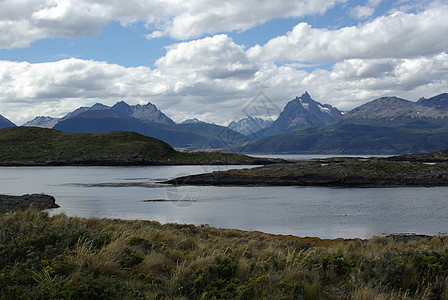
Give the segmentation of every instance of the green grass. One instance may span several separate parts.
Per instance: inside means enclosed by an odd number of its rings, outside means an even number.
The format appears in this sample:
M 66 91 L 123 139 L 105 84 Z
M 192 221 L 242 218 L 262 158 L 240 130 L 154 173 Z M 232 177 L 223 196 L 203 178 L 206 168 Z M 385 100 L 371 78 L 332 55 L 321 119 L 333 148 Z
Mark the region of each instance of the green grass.
M 95 134 L 65 133 L 56 130 L 32 127 L 14 127 L 0 130 L 0 164 L 33 165 L 135 165 L 162 164 L 202 164 L 219 163 L 223 164 L 234 163 L 247 163 L 252 164 L 260 160 L 237 154 L 204 152 L 186 153 L 176 151 L 168 144 L 162 141 L 133 132 L 111 132 Z
M 34 298 L 49 299 L 82 299 L 101 298 L 134 299 L 355 299 L 445 299 L 447 295 L 448 253 L 448 238 L 444 236 L 418 239 L 398 239 L 391 237 L 376 237 L 366 241 L 353 241 L 304 239 L 199 226 L 172 224 L 162 225 L 156 222 L 73 218 L 62 215 L 50 217 L 47 213 L 30 209 L 0 215 L 0 299 Z

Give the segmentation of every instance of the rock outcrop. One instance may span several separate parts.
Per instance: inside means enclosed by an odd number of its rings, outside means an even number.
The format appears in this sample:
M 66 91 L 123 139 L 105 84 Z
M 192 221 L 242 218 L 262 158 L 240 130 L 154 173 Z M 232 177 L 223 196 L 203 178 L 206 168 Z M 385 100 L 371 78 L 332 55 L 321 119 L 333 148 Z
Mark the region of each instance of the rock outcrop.
M 0 209 L 12 210 L 19 209 L 26 209 L 31 205 L 40 209 L 56 208 L 61 207 L 55 202 L 55 198 L 53 196 L 45 194 L 26 194 L 21 196 L 5 195 L 0 195 Z

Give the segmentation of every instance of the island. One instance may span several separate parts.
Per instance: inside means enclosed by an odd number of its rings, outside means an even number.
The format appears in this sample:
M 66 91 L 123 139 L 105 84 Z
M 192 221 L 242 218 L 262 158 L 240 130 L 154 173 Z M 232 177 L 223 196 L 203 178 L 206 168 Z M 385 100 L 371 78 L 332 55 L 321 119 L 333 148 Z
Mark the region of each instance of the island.
M 384 187 L 407 186 L 448 186 L 448 150 L 431 153 L 407 155 L 384 158 L 364 158 L 342 157 L 304 161 L 298 161 L 294 163 L 281 163 L 246 169 L 223 171 L 180 177 L 162 183 L 181 185 L 222 185 L 243 186 L 247 185 L 264 186 L 317 186 L 340 187 Z

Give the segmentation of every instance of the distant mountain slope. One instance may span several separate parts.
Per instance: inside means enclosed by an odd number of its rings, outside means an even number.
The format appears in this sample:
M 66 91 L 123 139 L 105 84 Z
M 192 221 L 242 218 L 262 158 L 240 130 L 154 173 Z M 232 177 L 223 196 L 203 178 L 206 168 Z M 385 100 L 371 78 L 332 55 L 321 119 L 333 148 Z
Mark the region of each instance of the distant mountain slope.
M 330 124 L 341 118 L 342 114 L 339 110 L 327 104 L 324 105 L 318 102 L 313 100 L 307 92 L 300 97 L 297 97 L 288 103 L 278 118 L 265 132 L 264 136 L 271 136 L 283 133 L 297 128 L 309 126 L 325 126 Z
M 436 111 L 444 112 L 444 113 L 448 112 L 448 93 L 445 93 L 432 97 L 428 99 L 424 98 L 418 99 L 417 104 L 422 106 L 429 107 Z
M 448 94 L 443 94 L 427 99 L 423 98 L 416 102 L 414 102 L 396 97 L 385 97 L 379 98 L 358 107 L 344 114 L 343 120 L 353 121 L 363 119 L 375 119 L 380 120 L 412 117 L 413 118 L 433 118 L 448 117 Z
M 53 128 L 57 123 L 60 119 L 59 118 L 55 118 L 42 116 L 37 116 L 36 118 L 24 124 L 23 126 L 32 127 L 51 128 Z
M 247 138 L 242 135 L 221 126 L 204 123 L 173 125 L 164 123 L 160 123 L 145 121 L 132 117 L 125 113 L 109 108 L 104 109 L 92 110 L 85 111 L 67 119 L 61 121 L 53 128 L 64 132 L 77 133 L 99 133 L 113 131 L 134 131 L 144 135 L 156 138 L 162 140 L 179 149 L 188 150 L 217 150 L 231 151 L 231 147 L 237 143 L 243 141 L 247 141 Z
M 408 100 L 403 99 L 395 97 L 382 97 L 374 100 L 358 107 L 344 114 L 343 119 L 353 119 L 362 118 L 369 119 L 388 118 L 392 118 L 400 116 L 412 116 L 417 115 L 418 111 L 414 105 L 415 103 Z
M 1 115 L 0 116 L 0 129 L 5 128 L 11 127 L 15 127 L 16 125 L 12 122 L 6 118 Z
M 133 105 L 128 105 L 125 101 L 120 101 L 115 104 L 112 108 L 113 109 L 135 118 L 142 120 L 160 123 L 171 124 L 175 124 L 175 122 L 159 110 L 158 111 L 157 107 L 149 102 L 145 105 L 139 105 L 141 104 Z
M 257 138 L 257 133 L 261 131 L 263 131 L 270 127 L 273 123 L 273 121 L 271 120 L 267 120 L 260 118 L 247 117 L 240 120 L 236 122 L 236 121 L 231 122 L 228 126 L 228 128 L 247 136 Z
M 365 155 L 378 154 L 390 155 L 410 153 L 420 153 L 441 150 L 448 148 L 448 131 L 446 125 L 440 125 L 439 129 L 433 130 L 422 130 L 418 128 L 409 128 L 391 127 L 375 125 L 364 125 L 349 123 L 340 123 L 331 126 L 321 127 L 311 127 L 301 128 L 278 135 L 264 138 L 253 142 L 248 143 L 241 147 L 240 151 L 247 153 L 280 153 L 313 154 L 361 154 Z

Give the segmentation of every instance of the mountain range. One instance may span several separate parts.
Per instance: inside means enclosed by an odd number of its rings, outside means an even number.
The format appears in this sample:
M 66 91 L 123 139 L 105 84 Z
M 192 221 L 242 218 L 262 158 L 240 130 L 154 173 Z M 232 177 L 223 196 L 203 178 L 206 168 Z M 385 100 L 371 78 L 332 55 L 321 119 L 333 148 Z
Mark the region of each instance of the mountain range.
M 418 153 L 442 150 L 448 148 L 448 94 L 444 93 L 428 99 L 422 98 L 418 101 L 414 102 L 394 97 L 382 97 L 360 106 L 344 114 L 333 123 L 323 126 L 306 126 L 243 144 L 239 151 L 250 153 L 299 153 L 354 154 L 383 154 L 388 155 L 406 153 Z
M 32 120 L 24 124 L 23 126 L 29 126 L 47 128 L 51 128 L 55 127 L 57 123 L 61 122 L 74 117 L 82 113 L 89 111 L 95 111 L 111 109 L 115 111 L 119 112 L 123 114 L 140 120 L 168 124 L 175 124 L 175 122 L 159 110 L 158 111 L 157 107 L 149 102 L 144 105 L 136 104 L 138 105 L 129 105 L 123 101 L 119 101 L 113 107 L 109 107 L 100 103 L 97 103 L 91 107 L 81 107 L 61 118 L 55 118 L 49 117 L 39 116 Z
M 441 150 L 448 147 L 448 93 L 441 94 L 428 99 L 422 98 L 415 102 L 395 97 L 382 97 L 369 102 L 343 114 L 336 107 L 313 100 L 307 92 L 289 101 L 275 121 L 249 117 L 231 123 L 226 127 L 191 119 L 177 124 L 151 103 L 143 105 L 129 105 L 122 100 L 111 107 L 98 103 L 90 107 L 80 107 L 62 118 L 38 117 L 24 125 L 51 128 L 65 132 L 78 133 L 98 133 L 112 131 L 133 131 L 163 140 L 178 149 L 189 151 L 207 150 L 230 151 L 237 151 L 249 153 L 318 153 L 341 154 L 398 154 Z M 0 116 L 0 128 L 15 126 L 12 122 Z
M 159 139 L 178 149 L 187 151 L 210 150 L 225 150 L 237 142 L 249 140 L 244 136 L 225 127 L 217 125 L 200 122 L 191 124 L 176 124 L 164 114 L 155 108 L 153 104 L 131 106 L 122 101 L 111 107 L 98 103 L 89 108 L 82 107 L 68 114 L 59 120 L 52 128 L 61 131 L 71 133 L 100 133 L 114 131 L 133 131 L 141 134 Z

